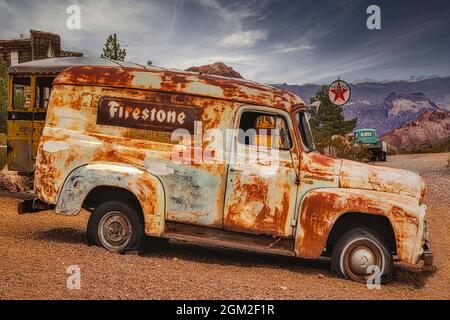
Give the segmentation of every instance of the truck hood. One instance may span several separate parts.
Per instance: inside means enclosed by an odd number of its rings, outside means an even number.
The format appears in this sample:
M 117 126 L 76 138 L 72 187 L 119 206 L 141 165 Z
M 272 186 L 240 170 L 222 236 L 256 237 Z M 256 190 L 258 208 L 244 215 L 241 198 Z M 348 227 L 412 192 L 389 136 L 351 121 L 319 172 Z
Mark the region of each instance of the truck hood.
M 426 185 L 424 179 L 414 172 L 405 170 L 385 167 L 366 164 L 354 161 L 346 160 L 342 160 L 339 178 L 341 188 L 349 188 L 373 190 L 391 193 L 402 194 L 417 198 L 421 203 L 426 193 Z

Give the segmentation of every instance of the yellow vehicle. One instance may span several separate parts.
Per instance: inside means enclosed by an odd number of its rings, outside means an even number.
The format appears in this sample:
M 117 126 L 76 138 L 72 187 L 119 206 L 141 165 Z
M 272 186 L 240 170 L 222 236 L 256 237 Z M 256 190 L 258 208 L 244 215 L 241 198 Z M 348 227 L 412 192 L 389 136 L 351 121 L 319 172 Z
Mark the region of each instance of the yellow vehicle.
M 44 125 L 53 81 L 60 72 L 65 69 L 72 66 L 92 65 L 101 66 L 117 66 L 119 64 L 110 60 L 97 58 L 71 57 L 66 58 L 57 58 L 33 61 L 11 66 L 8 71 L 8 92 L 7 153 L 7 165 L 9 170 L 24 173 L 30 173 L 34 171 L 34 165 L 39 141 Z M 133 65 L 135 64 L 120 63 L 120 65 Z

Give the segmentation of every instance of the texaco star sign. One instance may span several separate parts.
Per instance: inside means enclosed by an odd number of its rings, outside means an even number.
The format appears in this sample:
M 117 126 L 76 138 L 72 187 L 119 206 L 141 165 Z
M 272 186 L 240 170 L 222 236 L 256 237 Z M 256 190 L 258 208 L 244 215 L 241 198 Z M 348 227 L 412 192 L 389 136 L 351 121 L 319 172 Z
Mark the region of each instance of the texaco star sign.
M 346 82 L 339 79 L 338 79 L 331 84 L 328 89 L 329 98 L 332 103 L 336 105 L 341 106 L 348 102 L 350 98 L 351 91 L 349 86 Z

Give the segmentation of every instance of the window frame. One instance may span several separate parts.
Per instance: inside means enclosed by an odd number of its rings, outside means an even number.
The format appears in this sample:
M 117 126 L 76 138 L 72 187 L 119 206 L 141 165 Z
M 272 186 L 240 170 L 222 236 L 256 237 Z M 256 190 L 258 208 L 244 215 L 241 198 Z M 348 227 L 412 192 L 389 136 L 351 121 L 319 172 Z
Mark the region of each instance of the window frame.
M 299 139 L 302 146 L 303 151 L 307 153 L 313 152 L 317 150 L 313 139 L 311 129 L 308 131 L 310 131 L 313 147 L 313 149 L 309 148 L 305 143 L 304 138 L 302 134 L 302 131 L 300 130 L 299 125 L 303 125 L 299 118 L 299 124 L 296 118 L 298 114 L 303 113 L 306 118 L 308 116 L 307 111 L 297 110 L 295 110 L 293 115 L 296 126 L 297 127 L 296 130 L 298 130 Z M 309 126 L 309 119 L 307 119 L 308 123 Z
M 259 106 L 243 105 L 237 110 L 235 119 L 234 128 L 233 141 L 236 141 L 236 143 L 244 147 L 256 147 L 265 148 L 268 150 L 273 149 L 279 152 L 288 152 L 292 153 L 296 149 L 296 145 L 295 138 L 292 134 L 293 132 L 293 124 L 291 116 L 287 111 L 282 110 L 263 106 Z M 240 125 L 242 116 L 245 112 L 249 112 L 262 113 L 265 115 L 270 115 L 275 117 L 275 122 L 277 117 L 282 118 L 287 126 L 287 132 L 290 143 L 290 149 L 286 149 L 269 147 L 253 145 L 244 144 L 239 141 L 238 133 L 240 129 Z

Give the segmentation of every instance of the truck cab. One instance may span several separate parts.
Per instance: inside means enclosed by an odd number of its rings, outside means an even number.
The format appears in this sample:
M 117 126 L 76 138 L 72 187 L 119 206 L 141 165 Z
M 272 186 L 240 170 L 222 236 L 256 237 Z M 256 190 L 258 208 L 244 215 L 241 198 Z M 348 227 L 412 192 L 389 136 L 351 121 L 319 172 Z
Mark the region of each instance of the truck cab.
M 37 152 L 34 187 L 37 198 L 21 204 L 21 213 L 46 208 L 54 209 L 57 214 L 72 216 L 84 209 L 91 213 L 87 228 L 87 241 L 115 252 L 139 249 L 144 237 L 163 238 L 244 250 L 314 259 L 324 256 L 331 257 L 331 268 L 336 275 L 364 283 L 375 269 L 384 280 L 392 276 L 394 259 L 413 264 L 423 260 L 430 264 L 431 255 L 427 238 L 424 198 L 426 191 L 424 180 L 413 172 L 365 164 L 321 155 L 316 151 L 308 122 L 307 107 L 300 98 L 286 91 L 249 81 L 146 66 L 82 67 L 65 69 L 54 81 L 45 124 Z

